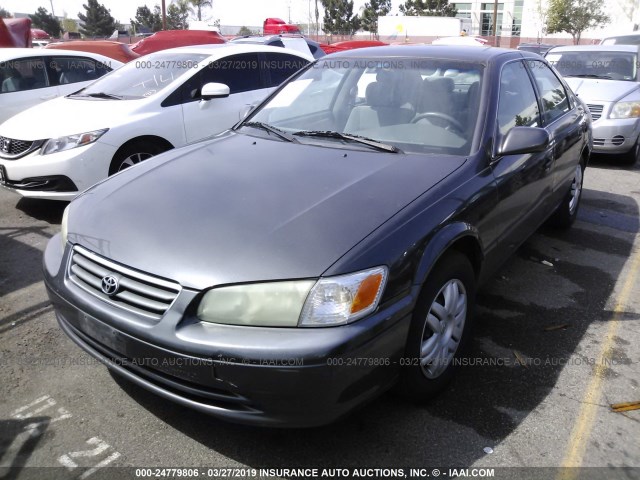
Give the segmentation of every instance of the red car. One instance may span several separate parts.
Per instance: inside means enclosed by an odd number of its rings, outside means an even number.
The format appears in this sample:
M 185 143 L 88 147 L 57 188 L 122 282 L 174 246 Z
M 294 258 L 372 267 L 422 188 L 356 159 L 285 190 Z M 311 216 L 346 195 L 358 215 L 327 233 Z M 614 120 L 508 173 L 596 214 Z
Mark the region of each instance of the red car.
M 263 35 L 290 33 L 301 34 L 298 26 L 290 24 L 287 24 L 284 20 L 277 18 L 267 18 L 263 24 Z
M 186 46 L 209 44 L 219 44 L 226 43 L 226 39 L 217 32 L 213 31 L 197 30 L 168 30 L 157 32 L 150 36 L 130 46 L 132 50 L 139 55 L 144 55 L 165 49 Z
M 352 40 L 350 41 L 346 41 L 338 42 L 331 44 L 321 44 L 322 49 L 328 54 L 331 53 L 353 49 L 369 47 L 378 46 L 384 46 L 388 44 L 384 42 L 375 40 Z
M 118 42 L 105 40 L 89 41 L 78 40 L 76 41 L 49 43 L 45 48 L 50 49 L 57 49 L 81 51 L 100 54 L 113 59 L 126 63 L 136 58 L 140 57 L 140 54 L 133 52 L 129 45 Z

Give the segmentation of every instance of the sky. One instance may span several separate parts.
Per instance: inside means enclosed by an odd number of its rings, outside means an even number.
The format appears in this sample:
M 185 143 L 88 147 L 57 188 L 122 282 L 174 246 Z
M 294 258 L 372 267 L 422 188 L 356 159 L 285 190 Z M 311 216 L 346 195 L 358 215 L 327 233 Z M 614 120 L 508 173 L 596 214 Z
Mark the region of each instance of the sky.
M 245 26 L 260 26 L 266 17 L 278 17 L 288 21 L 290 12 L 292 23 L 307 23 L 310 9 L 313 22 L 315 0 L 213 0 L 213 8 L 208 8 L 203 11 L 203 19 L 211 20 L 220 19 L 222 25 Z M 41 6 L 52 12 L 51 4 L 56 15 L 61 17 L 65 11 L 69 17 L 77 18 L 77 12 L 84 12 L 83 4 L 87 0 L 0 0 L 0 6 L 11 12 L 33 13 Z M 147 5 L 150 9 L 161 0 L 97 0 L 111 10 L 112 17 L 121 23 L 129 23 L 130 18 L 134 18 L 137 7 Z M 356 12 L 367 0 L 354 0 L 354 11 Z M 392 2 L 396 10 L 400 2 L 396 0 Z M 171 0 L 165 0 L 168 7 Z

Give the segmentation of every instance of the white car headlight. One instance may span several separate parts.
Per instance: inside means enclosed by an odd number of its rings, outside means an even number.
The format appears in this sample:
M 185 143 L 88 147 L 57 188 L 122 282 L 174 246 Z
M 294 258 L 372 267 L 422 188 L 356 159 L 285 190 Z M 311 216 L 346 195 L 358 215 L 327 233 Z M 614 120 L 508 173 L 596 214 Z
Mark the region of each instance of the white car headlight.
M 317 327 L 343 325 L 356 320 L 370 313 L 377 308 L 387 277 L 387 267 L 377 267 L 372 269 L 342 276 L 323 278 L 315 282 L 311 280 L 262 283 L 241 285 L 212 289 L 205 294 L 199 305 L 197 313 L 198 318 L 203 321 L 222 324 L 279 327 Z
M 99 139 L 102 135 L 108 131 L 108 129 L 101 129 L 103 130 L 98 130 L 51 139 L 46 141 L 41 150 L 41 155 L 45 155 L 59 152 L 79 147 L 90 144 Z
M 61 223 L 61 237 L 62 251 L 64 252 L 65 247 L 67 242 L 68 230 L 68 217 L 69 205 L 67 205 L 67 206 L 64 210 Z
M 619 102 L 614 105 L 611 112 L 609 118 L 614 119 L 636 118 L 640 117 L 640 101 L 631 101 L 629 102 Z

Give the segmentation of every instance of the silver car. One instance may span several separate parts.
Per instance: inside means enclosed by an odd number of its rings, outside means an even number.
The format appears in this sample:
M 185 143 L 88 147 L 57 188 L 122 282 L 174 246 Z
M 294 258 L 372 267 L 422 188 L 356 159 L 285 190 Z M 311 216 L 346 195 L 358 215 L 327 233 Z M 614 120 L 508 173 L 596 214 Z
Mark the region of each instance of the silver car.
M 590 45 L 588 46 L 569 46 L 552 48 L 545 57 L 563 76 L 574 92 L 587 104 L 593 118 L 593 152 L 619 155 L 625 163 L 634 164 L 640 157 L 640 79 L 638 74 L 640 45 Z

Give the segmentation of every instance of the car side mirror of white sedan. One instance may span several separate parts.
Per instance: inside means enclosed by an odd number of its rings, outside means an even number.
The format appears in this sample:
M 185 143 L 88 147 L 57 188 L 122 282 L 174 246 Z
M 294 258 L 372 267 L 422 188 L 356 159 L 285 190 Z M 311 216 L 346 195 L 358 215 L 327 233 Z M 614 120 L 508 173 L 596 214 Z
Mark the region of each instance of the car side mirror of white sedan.
M 220 83 L 215 83 L 211 82 L 213 83 L 208 83 L 203 86 L 201 92 L 201 99 L 205 101 L 217 98 L 224 98 L 230 96 L 230 90 L 228 86 L 224 84 Z

